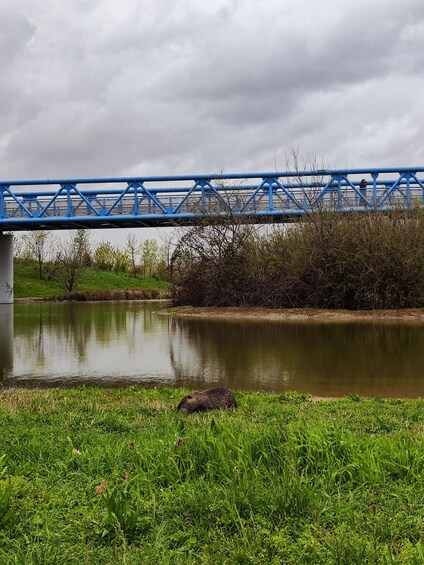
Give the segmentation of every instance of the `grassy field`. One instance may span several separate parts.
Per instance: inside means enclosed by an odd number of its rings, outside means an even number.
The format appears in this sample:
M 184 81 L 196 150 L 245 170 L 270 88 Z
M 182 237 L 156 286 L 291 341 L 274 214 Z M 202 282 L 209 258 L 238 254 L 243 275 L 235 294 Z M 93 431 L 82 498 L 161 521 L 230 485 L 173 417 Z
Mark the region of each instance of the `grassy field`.
M 135 277 L 125 273 L 118 273 L 93 269 L 87 269 L 83 275 L 77 291 L 92 293 L 100 291 L 121 290 L 127 289 L 150 290 L 158 290 L 166 293 L 168 287 L 168 283 L 153 278 L 141 277 Z M 16 298 L 29 297 L 54 297 L 66 294 L 64 288 L 60 286 L 58 282 L 54 280 L 39 280 L 38 275 L 37 264 L 34 262 L 27 262 L 15 261 L 14 270 L 15 274 L 14 279 L 14 294 Z
M 6 388 L 0 397 L 0 564 L 65 564 L 216 563 L 417 564 L 424 564 L 424 406 L 422 400 L 365 400 L 355 397 L 338 401 L 311 402 L 304 396 L 291 393 L 276 395 L 237 392 L 238 411 L 188 415 L 176 413 L 174 408 L 185 391 L 171 388 L 146 389 L 135 387 L 127 389 L 22 390 Z

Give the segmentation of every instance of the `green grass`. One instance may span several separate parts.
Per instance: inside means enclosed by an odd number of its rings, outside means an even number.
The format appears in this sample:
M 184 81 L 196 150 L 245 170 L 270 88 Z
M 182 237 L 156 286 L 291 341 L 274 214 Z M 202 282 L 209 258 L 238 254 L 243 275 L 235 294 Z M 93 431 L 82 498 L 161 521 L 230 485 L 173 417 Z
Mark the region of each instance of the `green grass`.
M 154 278 L 142 277 L 135 277 L 125 273 L 118 273 L 93 269 L 87 269 L 83 275 L 77 291 L 84 292 L 88 292 L 103 291 L 121 289 L 157 289 L 165 292 L 169 286 L 167 282 L 158 280 Z M 16 298 L 29 297 L 52 297 L 66 294 L 65 290 L 54 279 L 44 280 L 38 279 L 38 269 L 35 262 L 29 262 L 15 261 L 14 270 L 14 295 Z
M 128 389 L 4 390 L 0 398 L 0 562 L 5 564 L 138 563 L 266 563 L 357 564 L 377 563 L 424 564 L 424 407 L 422 401 L 349 399 L 314 403 L 295 393 L 276 395 L 237 392 L 238 411 L 188 415 L 176 413 L 174 407 L 186 391 L 166 388 L 148 389 L 133 387 Z

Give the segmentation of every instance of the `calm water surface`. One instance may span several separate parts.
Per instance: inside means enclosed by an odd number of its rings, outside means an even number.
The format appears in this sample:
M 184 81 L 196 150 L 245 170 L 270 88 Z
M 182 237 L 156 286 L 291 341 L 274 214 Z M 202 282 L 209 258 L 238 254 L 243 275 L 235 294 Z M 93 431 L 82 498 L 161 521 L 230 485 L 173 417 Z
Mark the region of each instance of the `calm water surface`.
M 107 302 L 103 303 L 34 303 L 0 307 L 0 374 L 3 386 L 73 386 L 77 385 L 126 386 L 130 384 L 183 386 L 200 389 L 219 384 L 237 390 L 280 391 L 293 390 L 321 396 L 341 396 L 346 395 L 416 397 L 424 397 L 424 325 L 400 323 L 345 323 L 232 321 L 178 319 L 157 315 L 167 303 Z

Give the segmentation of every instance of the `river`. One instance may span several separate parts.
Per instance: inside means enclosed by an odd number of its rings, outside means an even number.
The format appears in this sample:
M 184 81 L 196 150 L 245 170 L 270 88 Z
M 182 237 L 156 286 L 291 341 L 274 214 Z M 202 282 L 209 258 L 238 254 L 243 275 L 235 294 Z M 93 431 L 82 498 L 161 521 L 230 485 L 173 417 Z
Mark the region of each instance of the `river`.
M 38 303 L 7 305 L 0 307 L 0 374 L 2 386 L 125 386 L 138 384 L 146 386 L 168 385 L 200 389 L 221 385 L 236 390 L 272 391 L 279 392 L 290 390 L 322 397 L 344 396 L 349 395 L 416 398 L 424 396 L 424 324 L 389 322 L 321 323 L 317 321 L 279 322 L 175 318 L 157 315 L 168 304 L 161 302 L 103 302 L 99 303 Z

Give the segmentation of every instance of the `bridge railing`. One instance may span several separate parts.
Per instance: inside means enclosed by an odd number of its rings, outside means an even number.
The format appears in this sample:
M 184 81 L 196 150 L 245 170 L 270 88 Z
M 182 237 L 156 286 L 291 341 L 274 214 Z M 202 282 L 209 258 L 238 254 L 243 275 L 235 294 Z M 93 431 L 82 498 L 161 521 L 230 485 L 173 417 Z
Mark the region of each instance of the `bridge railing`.
M 194 223 L 197 218 L 226 214 L 241 215 L 259 221 L 269 217 L 284 220 L 320 209 L 344 212 L 354 210 L 386 210 L 392 207 L 409 207 L 424 200 L 424 168 L 400 169 L 365 169 L 313 171 L 167 177 L 154 177 L 17 181 L 0 181 L 0 230 L 59 229 L 161 225 L 171 225 L 175 223 Z M 366 186 L 360 182 L 366 179 Z

